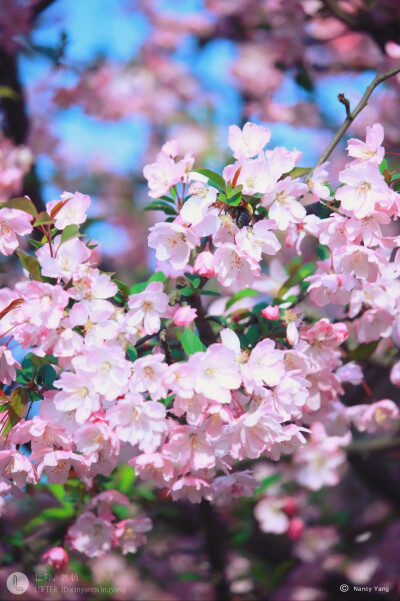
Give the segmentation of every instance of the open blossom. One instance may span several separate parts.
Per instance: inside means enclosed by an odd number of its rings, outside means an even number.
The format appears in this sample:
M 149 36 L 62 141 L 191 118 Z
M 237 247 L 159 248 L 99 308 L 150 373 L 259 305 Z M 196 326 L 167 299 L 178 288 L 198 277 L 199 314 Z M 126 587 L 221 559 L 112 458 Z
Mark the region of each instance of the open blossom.
M 381 173 L 376 163 L 371 163 L 366 161 L 358 164 L 352 164 L 339 173 L 339 180 L 345 185 L 338 188 L 335 195 L 336 199 L 340 200 L 342 208 L 350 214 L 360 219 L 371 215 L 374 211 L 376 206 L 380 201 L 384 201 L 390 192 Z
M 76 410 L 75 418 L 77 422 L 82 424 L 88 419 L 92 412 L 97 411 L 100 407 L 100 399 L 99 395 L 93 388 L 87 377 L 87 375 L 83 373 L 63 372 L 59 380 L 55 381 L 55 386 L 62 390 L 54 396 L 54 404 L 58 410 L 68 412 L 72 410 Z
M 371 127 L 366 127 L 366 141 L 365 143 L 357 139 L 350 139 L 348 142 L 347 148 L 349 156 L 355 157 L 364 161 L 372 161 L 378 164 L 382 162 L 385 152 L 383 146 L 381 146 L 384 138 L 384 131 L 382 126 L 380 123 L 376 123 Z
M 46 244 L 39 249 L 36 254 L 42 269 L 42 274 L 48 277 L 59 277 L 68 282 L 78 271 L 79 267 L 89 259 L 93 252 L 78 238 L 72 238 L 63 243 L 61 241 L 61 235 L 57 235 L 52 242 L 52 255 L 48 245 Z
M 218 279 L 221 285 L 226 287 L 233 286 L 236 290 L 251 286 L 255 278 L 259 276 L 260 271 L 260 267 L 257 261 L 252 257 L 240 251 L 238 247 L 233 244 L 226 244 L 222 247 L 218 247 L 215 253 L 213 265 Z
M 75 433 L 74 438 L 76 444 L 83 454 L 90 457 L 91 465 L 89 475 L 101 474 L 105 476 L 110 475 L 117 463 L 119 457 L 120 447 L 119 439 L 116 434 L 106 422 L 96 418 L 92 423 L 87 422 L 80 427 Z
M 241 381 L 238 364 L 236 363 L 234 352 L 220 344 L 213 344 L 203 353 L 196 353 L 191 355 L 189 361 L 189 365 L 193 367 L 195 372 L 194 381 L 194 388 L 197 392 L 202 394 L 207 398 L 222 403 L 230 403 L 230 391 L 239 388 Z
M 270 130 L 264 126 L 260 126 L 254 123 L 248 122 L 244 125 L 242 131 L 237 125 L 231 125 L 229 128 L 229 136 L 228 143 L 234 154 L 234 157 L 238 159 L 244 159 L 251 158 L 260 153 L 269 141 L 271 136 Z
M 191 250 L 198 245 L 200 241 L 198 237 L 192 229 L 175 222 L 171 223 L 162 222 L 164 223 L 158 223 L 153 227 L 149 231 L 148 243 L 150 247 L 156 250 L 156 257 L 161 261 L 169 260 L 175 269 L 179 269 L 185 267 L 189 260 Z
M 152 480 L 157 486 L 162 487 L 168 485 L 172 480 L 174 476 L 174 469 L 172 461 L 160 453 L 144 453 L 129 461 L 130 465 L 134 465 L 136 474 L 143 480 Z
M 124 555 L 128 553 L 135 553 L 139 546 L 146 544 L 147 539 L 144 533 L 152 529 L 153 525 L 150 518 L 143 516 L 138 516 L 138 517 L 121 521 L 117 524 L 115 533 L 122 550 L 122 554 Z
M 270 532 L 276 534 L 282 534 L 288 530 L 290 523 L 289 517 L 287 515 L 284 511 L 286 500 L 280 497 L 266 497 L 257 503 L 254 512 L 254 514 L 260 525 L 260 529 L 264 532 Z
M 157 353 L 152 355 L 148 355 L 136 360 L 133 366 L 133 374 L 130 380 L 130 389 L 136 392 L 148 392 L 154 402 L 167 396 L 167 388 L 164 382 L 164 377 L 168 371 L 168 367 L 164 361 L 164 354 Z
M 215 450 L 212 445 L 208 443 L 204 434 L 200 431 L 188 426 L 176 426 L 170 434 L 168 442 L 163 447 L 163 454 L 167 457 L 174 463 L 178 465 L 186 472 L 192 470 L 194 471 L 213 468 L 215 465 Z
M 158 332 L 161 326 L 160 318 L 168 316 L 169 299 L 167 294 L 163 293 L 163 286 L 162 282 L 150 282 L 144 291 L 138 294 L 134 294 L 129 297 L 128 305 L 131 310 L 127 315 L 129 325 L 136 326 L 142 323 L 145 331 L 148 335 Z
M 346 456 L 340 447 L 341 439 L 327 436 L 323 426 L 319 423 L 314 423 L 312 427 L 311 441 L 307 445 L 297 451 L 294 458 L 297 465 L 295 476 L 298 483 L 312 490 L 318 490 L 324 486 L 335 486 L 339 481 L 339 470 L 345 462 Z
M 9 385 L 15 380 L 16 374 L 16 369 L 20 368 L 20 364 L 14 358 L 10 350 L 4 346 L 0 346 L 0 381 L 4 384 Z
M 84 457 L 73 452 L 74 451 L 55 450 L 43 448 L 36 451 L 31 455 L 31 459 L 38 462 L 36 467 L 39 479 L 43 473 L 47 476 L 48 482 L 55 483 L 65 484 L 69 476 L 69 473 L 72 467 L 80 478 L 83 476 L 89 466 L 87 461 Z
M 239 177 L 237 179 L 237 183 L 243 186 L 243 193 L 248 195 L 259 194 L 264 194 L 276 183 L 268 164 L 265 160 L 244 160 L 238 168 L 240 171 Z M 228 178 L 227 167 L 224 171 L 224 179 L 233 179 L 233 173 L 232 178 Z
M 171 488 L 171 496 L 173 500 L 186 499 L 193 503 L 199 503 L 204 499 L 210 501 L 213 499 L 213 494 L 211 486 L 208 482 L 200 478 L 184 476 L 175 481 Z
M 330 190 L 328 184 L 328 171 L 326 170 L 327 162 L 325 162 L 317 167 L 312 174 L 311 178 L 308 183 L 311 191 L 313 195 L 320 199 L 327 200 L 330 196 Z
M 263 253 L 270 255 L 274 255 L 280 250 L 281 246 L 275 235 L 269 230 L 277 226 L 273 220 L 263 220 L 256 223 L 253 227 L 243 228 L 236 234 L 235 239 L 237 246 L 240 250 L 256 260 L 260 262 Z
M 84 353 L 75 357 L 72 361 L 73 366 L 84 382 L 89 376 L 91 381 L 93 389 L 96 393 L 103 395 L 108 400 L 113 400 L 127 391 L 130 372 L 130 364 L 125 358 L 125 352 L 119 345 L 111 345 L 103 348 L 104 353 L 99 353 L 97 348 L 87 348 Z
M 116 433 L 121 441 L 128 442 L 132 445 L 138 445 L 141 450 L 146 453 L 154 453 L 158 448 L 162 442 L 168 430 L 166 419 L 166 413 L 164 405 L 155 401 L 144 401 L 141 395 L 137 394 L 126 394 L 124 400 L 119 401 L 107 411 L 107 418 L 111 426 L 116 429 Z
M 32 231 L 32 217 L 27 213 L 18 209 L 0 208 L 0 252 L 5 255 L 11 255 L 19 245 L 18 235 L 23 236 L 30 234 Z
M 72 193 L 68 192 L 64 192 L 61 196 L 61 200 L 55 200 L 46 204 L 46 208 L 48 213 L 53 215 L 55 226 L 58 230 L 62 230 L 71 225 L 79 225 L 85 222 L 87 217 L 86 212 L 90 205 L 91 201 L 90 197 L 79 192 Z
M 369 405 L 358 405 L 347 408 L 347 414 L 356 428 L 361 432 L 365 432 L 372 433 L 383 430 L 389 431 L 395 428 L 400 418 L 400 413 L 399 409 L 395 403 L 388 399 L 384 399 Z
M 297 179 L 293 179 L 289 176 L 280 181 L 274 186 L 273 190 L 264 195 L 261 200 L 261 204 L 269 209 L 269 217 L 277 222 L 279 230 L 285 230 L 291 222 L 300 222 L 306 217 L 306 210 L 302 204 L 297 199 L 308 191 L 308 187 Z
M 160 152 L 155 163 L 146 165 L 143 170 L 144 177 L 148 180 L 150 190 L 149 195 L 153 198 L 158 198 L 168 193 L 171 188 L 180 181 L 182 180 L 188 168 L 188 161 L 182 160 L 177 163 L 173 158 L 164 152 Z
M 85 554 L 89 557 L 100 557 L 109 551 L 116 543 L 116 533 L 113 525 L 109 522 L 96 516 L 91 511 L 80 514 L 75 524 L 68 529 L 68 538 L 71 548 Z

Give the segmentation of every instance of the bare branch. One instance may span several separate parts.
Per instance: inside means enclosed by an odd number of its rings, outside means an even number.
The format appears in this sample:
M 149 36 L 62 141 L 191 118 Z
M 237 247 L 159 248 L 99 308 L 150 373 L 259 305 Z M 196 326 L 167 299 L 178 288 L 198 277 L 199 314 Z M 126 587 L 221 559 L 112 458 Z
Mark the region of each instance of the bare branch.
M 381 74 L 377 74 L 368 87 L 360 101 L 354 110 L 348 113 L 348 115 L 342 125 L 337 132 L 307 178 L 307 180 L 311 179 L 314 170 L 327 160 L 330 155 L 336 147 L 351 124 L 362 110 L 366 107 L 369 99 L 376 87 L 381 83 L 400 72 L 400 66 L 399 66 L 391 70 Z
M 349 117 L 351 113 L 350 105 L 350 101 L 347 98 L 344 93 L 339 93 L 338 95 L 338 99 L 340 103 L 342 103 L 345 107 L 346 112 L 346 116 Z
M 324 5 L 336 18 L 351 28 L 356 28 L 357 24 L 357 20 L 356 16 L 349 13 L 340 8 L 336 0 L 323 0 Z

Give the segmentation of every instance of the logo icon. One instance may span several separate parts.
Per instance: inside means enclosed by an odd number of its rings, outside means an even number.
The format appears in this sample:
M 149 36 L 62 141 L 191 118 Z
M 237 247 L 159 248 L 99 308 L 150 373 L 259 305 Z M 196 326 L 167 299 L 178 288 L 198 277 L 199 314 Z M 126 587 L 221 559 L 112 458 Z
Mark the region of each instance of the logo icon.
M 349 586 L 346 584 L 342 584 L 341 586 L 340 584 L 340 588 L 339 586 L 341 592 L 347 592 L 349 590 Z
M 27 591 L 29 586 L 29 581 L 27 577 L 24 573 L 19 572 L 11 573 L 7 579 L 7 587 L 10 592 L 15 595 L 20 595 Z

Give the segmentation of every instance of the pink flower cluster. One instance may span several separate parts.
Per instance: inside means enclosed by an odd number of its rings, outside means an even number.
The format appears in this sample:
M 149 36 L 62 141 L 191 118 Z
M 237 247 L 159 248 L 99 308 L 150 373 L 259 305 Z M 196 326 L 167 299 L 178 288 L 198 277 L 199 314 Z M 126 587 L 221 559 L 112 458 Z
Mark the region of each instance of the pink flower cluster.
M 293 477 L 299 485 L 313 490 L 336 484 L 346 456 L 343 448 L 351 441 L 351 426 L 363 433 L 389 429 L 400 416 L 396 403 L 388 399 L 348 407 L 340 401 L 346 384 L 358 385 L 364 379 L 360 366 L 347 358 L 348 345 L 398 337 L 400 312 L 398 288 L 398 238 L 386 235 L 384 227 L 399 216 L 400 198 L 380 170 L 383 132 L 378 124 L 369 130 L 366 143 L 351 139 L 348 148 L 353 160 L 340 175 L 341 186 L 330 197 L 324 165 L 306 182 L 290 175 L 302 154 L 282 148 L 263 151 L 271 133 L 264 127 L 249 123 L 242 130 L 232 125 L 228 139 L 236 160 L 223 170 L 223 178 L 192 171 L 193 158 L 179 159 L 175 142 L 166 143 L 154 164 L 144 167 L 152 198 L 171 192 L 170 205 L 175 206 L 176 217 L 150 228 L 149 243 L 172 280 L 185 273 L 201 281 L 202 286 L 215 277 L 222 288 L 241 290 L 260 281 L 273 292 L 272 265 L 263 260 L 285 250 L 285 238 L 303 234 L 323 246 L 330 257 L 317 263 L 315 274 L 308 277 L 300 299 L 299 280 L 281 284 L 260 312 L 260 336 L 252 343 L 246 336 L 252 324 L 251 304 L 246 306 L 244 320 L 227 310 L 213 341 L 206 349 L 192 330 L 208 319 L 190 304 L 190 298 L 201 296 L 202 287 L 181 296 L 178 285 L 169 295 L 165 277 L 156 278 L 131 291 L 95 267 L 93 249 L 79 237 L 79 227 L 85 220 L 90 198 L 75 191 L 47 204 L 47 218 L 42 221 L 43 242 L 24 264 L 32 277 L 0 292 L 1 338 L 7 339 L 0 350 L 0 381 L 10 388 L 2 393 L 1 494 L 21 495 L 26 482 L 37 483 L 44 475 L 49 483 L 64 483 L 72 476 L 81 478 L 88 490 L 94 490 L 97 475 L 109 476 L 119 464 L 128 462 L 141 480 L 150 480 L 174 499 L 221 503 L 228 498 L 251 496 L 258 484 L 250 471 L 238 471 L 237 462 L 265 457 L 277 461 L 283 455 L 292 455 Z M 132 517 L 119 523 L 110 508 L 118 492 L 108 491 L 96 495 L 68 531 L 69 546 L 91 557 L 100 556 L 119 544 L 126 554 L 145 542 L 144 533 L 152 527 L 149 518 Z M 30 233 L 34 219 L 22 210 L 6 209 L 7 228 L 1 230 L 0 247 L 6 255 L 18 247 L 17 235 Z M 272 531 L 287 532 L 290 524 L 279 497 L 262 501 L 255 512 L 264 530 L 271 531 L 269 514 L 280 515 Z M 18 364 L 8 348 L 11 338 L 36 356 L 25 386 L 14 387 L 17 372 L 24 377 L 24 367 Z M 311 192 L 332 210 L 327 219 L 308 216 L 303 200 Z M 40 405 L 33 418 L 23 403 L 23 394 Z M 332 320 L 323 309 L 330 303 L 339 306 L 340 317 Z M 392 370 L 392 382 L 399 383 L 398 364 Z M 53 377 L 38 376 L 45 364 Z M 302 530 L 296 521 L 291 527 L 293 537 Z M 171 353 L 170 342 L 178 343 L 178 354 Z M 189 350 L 186 336 L 199 343 Z M 238 219 L 246 210 L 247 225 Z M 228 204 L 236 194 L 240 203 Z M 30 454 L 20 450 L 29 443 Z M 191 181 L 188 196 L 183 191 Z

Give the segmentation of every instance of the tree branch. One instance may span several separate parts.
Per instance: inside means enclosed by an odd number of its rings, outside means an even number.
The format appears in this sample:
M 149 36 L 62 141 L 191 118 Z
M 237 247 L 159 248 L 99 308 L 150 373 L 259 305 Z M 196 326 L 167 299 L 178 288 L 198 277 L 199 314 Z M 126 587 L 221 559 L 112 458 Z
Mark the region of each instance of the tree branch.
M 343 123 L 316 164 L 311 172 L 307 177 L 307 180 L 311 179 L 312 175 L 316 168 L 326 161 L 336 147 L 351 124 L 362 110 L 365 108 L 371 95 L 377 86 L 381 83 L 400 72 L 400 66 L 381 74 L 377 74 L 368 87 L 360 101 L 354 110 L 348 113 L 348 115 Z
M 323 0 L 324 5 L 336 18 L 351 28 L 355 28 L 357 25 L 357 18 L 352 14 L 347 12 L 340 8 L 336 0 Z

